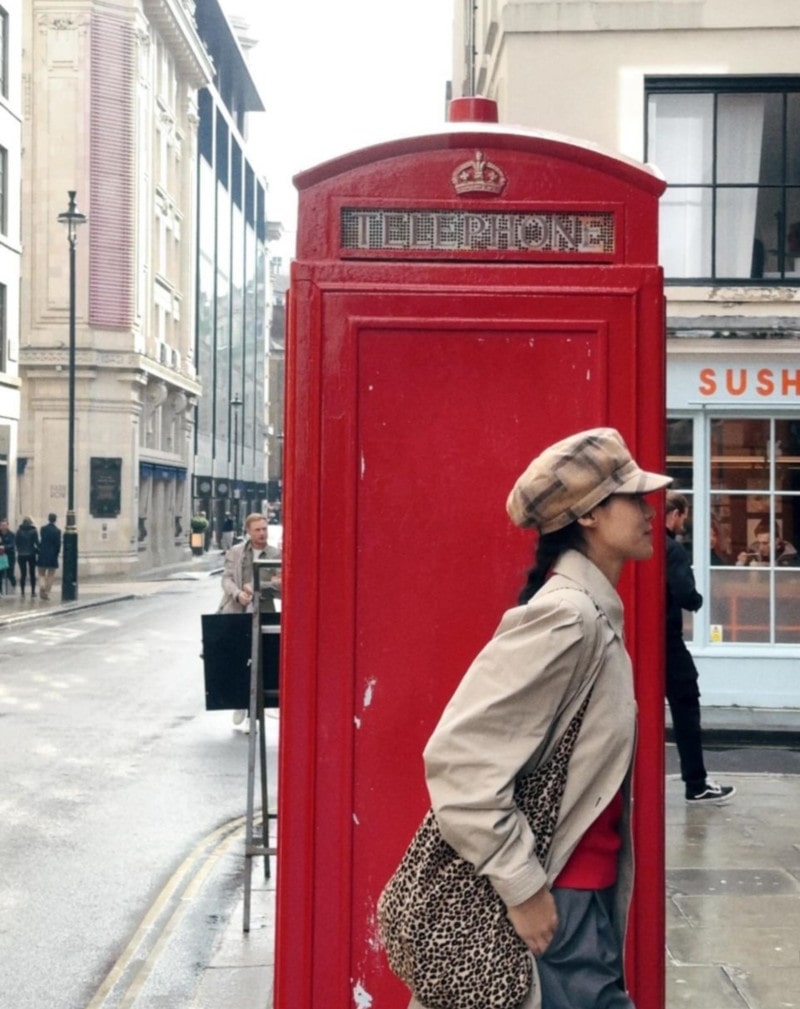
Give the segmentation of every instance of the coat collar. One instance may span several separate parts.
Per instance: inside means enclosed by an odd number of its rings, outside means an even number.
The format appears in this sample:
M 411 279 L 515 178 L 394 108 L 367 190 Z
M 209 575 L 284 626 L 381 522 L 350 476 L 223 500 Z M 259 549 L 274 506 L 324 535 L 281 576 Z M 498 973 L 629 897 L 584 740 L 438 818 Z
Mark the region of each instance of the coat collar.
M 599 568 L 580 552 L 575 550 L 567 550 L 558 560 L 554 566 L 553 572 L 574 583 L 577 588 L 588 593 L 606 617 L 615 633 L 621 638 L 623 637 L 624 615 L 623 604 L 616 590 Z

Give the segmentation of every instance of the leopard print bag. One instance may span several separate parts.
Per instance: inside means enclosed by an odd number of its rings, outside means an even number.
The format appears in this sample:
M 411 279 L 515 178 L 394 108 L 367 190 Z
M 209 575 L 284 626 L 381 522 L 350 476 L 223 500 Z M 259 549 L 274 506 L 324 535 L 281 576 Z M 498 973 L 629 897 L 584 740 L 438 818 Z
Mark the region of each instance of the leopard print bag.
M 392 970 L 427 1009 L 513 1009 L 525 999 L 534 981 L 530 954 L 508 919 L 505 905 L 486 876 L 479 875 L 471 863 L 459 857 L 441 835 L 433 810 L 428 811 L 396 870 L 379 897 L 378 918 L 382 941 Z M 592 687 L 550 758 L 532 773 L 516 780 L 514 800 L 527 819 L 534 833 L 536 858 L 544 864 L 558 821 L 569 761 L 592 693 Z

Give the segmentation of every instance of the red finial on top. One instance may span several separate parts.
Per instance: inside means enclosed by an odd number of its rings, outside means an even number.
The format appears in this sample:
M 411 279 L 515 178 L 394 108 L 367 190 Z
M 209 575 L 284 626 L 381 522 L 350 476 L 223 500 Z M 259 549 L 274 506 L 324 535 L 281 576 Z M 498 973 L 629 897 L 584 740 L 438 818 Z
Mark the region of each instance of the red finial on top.
M 479 96 L 470 96 L 452 99 L 449 106 L 448 122 L 473 122 L 498 123 L 498 114 L 497 103 L 492 99 Z

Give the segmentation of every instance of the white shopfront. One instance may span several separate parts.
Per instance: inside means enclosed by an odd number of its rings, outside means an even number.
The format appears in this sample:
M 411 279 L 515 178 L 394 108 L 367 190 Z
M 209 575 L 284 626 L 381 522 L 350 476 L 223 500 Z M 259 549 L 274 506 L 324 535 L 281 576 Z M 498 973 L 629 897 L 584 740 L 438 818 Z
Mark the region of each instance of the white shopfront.
M 667 392 L 668 422 L 667 450 L 668 468 L 678 488 L 690 498 L 692 509 L 691 545 L 696 581 L 705 601 L 686 635 L 701 676 L 702 704 L 800 709 L 800 563 L 800 473 L 800 344 L 791 340 L 771 340 L 767 342 L 670 339 Z

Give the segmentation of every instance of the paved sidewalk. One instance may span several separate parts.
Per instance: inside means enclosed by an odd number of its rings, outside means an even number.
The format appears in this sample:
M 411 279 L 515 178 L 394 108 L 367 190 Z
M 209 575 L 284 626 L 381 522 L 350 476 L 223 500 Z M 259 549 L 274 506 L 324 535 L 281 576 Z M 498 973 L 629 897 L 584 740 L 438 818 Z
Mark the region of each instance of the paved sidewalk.
M 686 805 L 679 776 L 669 774 L 666 785 L 666 1009 L 800 1009 L 800 774 L 729 774 L 713 772 L 716 780 L 737 786 L 737 795 L 728 806 L 699 807 Z M 275 878 L 262 881 L 254 860 L 251 932 L 243 934 L 241 894 L 204 972 L 192 1009 L 214 1009 L 226 1003 L 241 1009 L 273 1009 L 274 919 Z M 765 740 L 785 742 L 789 732 L 796 742 L 800 711 L 704 710 L 704 726 L 732 737 L 743 728 L 757 734 L 762 725 Z
M 151 571 L 117 576 L 102 576 L 82 579 L 78 585 L 78 600 L 71 602 L 62 602 L 60 582 L 54 586 L 49 601 L 38 597 L 22 596 L 19 585 L 0 597 L 0 628 L 56 617 L 121 600 L 148 595 L 163 590 L 165 582 L 204 578 L 223 569 L 224 556 L 219 550 L 213 550 L 201 556 L 196 557 L 187 553 L 187 558 L 183 561 Z
M 800 1005 L 800 775 L 717 775 L 722 782 L 736 784 L 737 796 L 727 807 L 688 807 L 679 780 L 671 776 L 667 782 L 667 930 L 666 1009 L 785 1009 Z M 264 883 L 254 865 L 251 933 L 243 934 L 241 896 L 202 976 L 192 1009 L 216 1009 L 225 1004 L 241 1009 L 272 1009 L 272 974 L 274 959 L 274 878 Z
M 249 932 L 243 932 L 243 889 L 239 894 L 224 928 L 208 962 L 203 968 L 194 998 L 185 1009 L 219 1009 L 226 1006 L 232 1009 L 272 1009 L 275 930 L 275 859 L 272 860 L 272 877 L 265 881 L 263 874 L 263 860 L 255 858 L 253 868 Z M 237 851 L 237 857 L 243 860 L 243 854 Z
M 737 795 L 727 807 L 687 807 L 679 779 L 667 780 L 667 1009 L 784 1009 L 800 1005 L 800 775 L 715 775 L 716 780 L 737 786 Z

